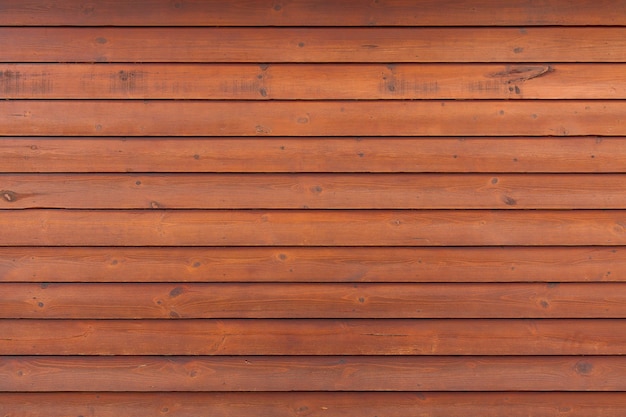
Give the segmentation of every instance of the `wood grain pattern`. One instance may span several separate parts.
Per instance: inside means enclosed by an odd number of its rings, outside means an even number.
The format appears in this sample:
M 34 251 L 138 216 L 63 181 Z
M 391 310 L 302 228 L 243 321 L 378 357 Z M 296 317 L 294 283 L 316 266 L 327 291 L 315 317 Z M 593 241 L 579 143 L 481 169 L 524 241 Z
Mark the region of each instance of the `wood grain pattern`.
M 626 1 L 554 0 L 474 0 L 289 1 L 143 0 L 138 2 L 63 0 L 6 0 L 0 7 L 0 296 L 0 410 L 5 417 L 33 415 L 91 415 L 340 416 L 621 416 L 626 412 L 626 194 L 623 190 L 626 152 Z
M 253 356 L 231 357 L 52 357 L 6 356 L 0 364 L 0 390 L 11 392 L 74 391 L 143 391 L 217 391 L 456 391 L 624 391 L 626 387 L 626 358 L 619 356 L 600 357 L 596 356 L 478 357 L 421 357 L 417 356 L 365 357 L 263 357 Z
M 368 137 L 344 138 L 257 138 L 225 137 L 207 138 L 168 138 L 158 137 L 108 138 L 4 137 L 0 142 L 0 172 L 196 172 L 363 172 L 489 172 L 622 173 L 626 172 L 626 137 L 587 138 L 583 137 L 554 138 L 550 137 L 525 138 L 519 137 L 468 138 L 464 137 L 418 138 Z
M 442 283 L 403 284 L 395 283 L 362 284 L 325 283 L 299 284 L 260 283 L 180 284 L 174 283 L 74 284 L 0 283 L 0 318 L 21 319 L 129 319 L 268 318 L 304 319 L 315 318 L 466 318 L 626 318 L 625 283 L 464 283 Z
M 154 416 L 160 413 L 176 417 L 196 417 L 203 414 L 224 417 L 239 417 L 243 414 L 255 417 L 297 417 L 303 414 L 314 417 L 336 417 L 354 414 L 365 417 L 385 416 L 390 417 L 466 417 L 471 414 L 486 417 L 500 417 L 504 415 L 511 417 L 551 417 L 562 414 L 579 417 L 622 417 L 626 409 L 626 394 L 619 392 L 491 392 L 485 393 L 453 392 L 307 392 L 289 393 L 271 392 L 209 393 L 120 393 L 98 392 L 89 393 L 0 393 L 0 402 L 8 416 L 39 417 L 44 409 L 47 417 L 65 417 L 69 415 L 86 415 L 90 412 L 100 417 L 117 417 L 121 415 L 140 417 Z
M 206 62 L 249 63 L 374 62 L 391 63 L 414 62 L 501 62 L 505 63 L 538 62 L 626 62 L 626 27 L 533 27 L 523 28 L 501 27 L 479 28 L 388 28 L 209 28 L 187 27 L 136 28 L 0 27 L 1 62 L 156 62 L 197 63 Z
M 260 355 L 273 356 L 296 355 L 551 355 L 621 355 L 626 347 L 626 321 L 617 319 L 600 319 L 588 320 L 558 319 L 518 320 L 502 319 L 490 320 L 478 319 L 466 320 L 452 319 L 396 320 L 392 319 L 322 320 L 237 319 L 205 320 L 0 320 L 0 355 Z
M 194 247 L 147 248 L 91 247 L 87 248 L 49 247 L 0 247 L 0 282 L 39 282 L 44 286 L 50 282 L 323 282 L 519 282 L 626 282 L 626 260 L 625 247 L 457 247 L 453 248 L 425 247 L 348 247 L 317 248 L 313 247 Z
M 623 99 L 626 95 L 626 70 L 623 64 L 558 64 L 495 65 L 491 64 L 396 64 L 392 65 L 370 64 L 180 64 L 0 64 L 0 95 L 4 98 L 27 99 L 173 99 L 242 100 L 275 100 L 432 99 Z
M 621 12 L 626 6 L 623 0 L 577 1 L 575 8 L 566 0 L 532 1 L 513 0 L 505 4 L 492 0 L 475 0 L 470 4 L 461 0 L 429 1 L 387 0 L 383 2 L 369 3 L 356 0 L 346 0 L 339 2 L 325 2 L 302 0 L 278 3 L 270 0 L 248 1 L 187 0 L 183 2 L 171 2 L 163 0 L 143 0 L 140 4 L 103 0 L 86 4 L 76 0 L 57 1 L 52 5 L 33 0 L 24 1 L 4 0 L 3 13 L 0 17 L 0 25 L 24 25 L 47 26 L 64 25 L 88 26 L 117 25 L 140 26 L 275 26 L 419 26 L 564 25 L 625 25 L 626 20 Z
M 626 135 L 626 121 L 622 116 L 626 111 L 626 100 L 614 101 L 428 101 L 352 101 L 306 102 L 272 101 L 268 102 L 214 101 L 28 101 L 0 101 L 0 135 L 10 136 L 203 136 L 454 136 L 574 136 L 587 135 L 610 136 Z
M 44 175 L 0 175 L 0 209 L 49 208 L 88 209 L 298 209 L 306 208 L 317 209 L 626 209 L 626 194 L 623 186 L 626 181 L 625 175 L 588 175 L 562 174 L 554 175 L 506 174 L 499 175 L 455 174 L 259 174 L 170 174 L 134 175 L 114 174 Z
M 620 210 L 606 211 L 590 210 L 580 211 L 558 210 L 508 211 L 458 210 L 366 211 L 301 210 L 285 211 L 198 211 L 139 210 L 135 211 L 112 210 L 108 211 L 11 210 L 4 212 L 0 220 L 0 229 L 4 231 L 0 239 L 0 246 L 441 246 L 479 246 L 626 245 L 626 212 Z

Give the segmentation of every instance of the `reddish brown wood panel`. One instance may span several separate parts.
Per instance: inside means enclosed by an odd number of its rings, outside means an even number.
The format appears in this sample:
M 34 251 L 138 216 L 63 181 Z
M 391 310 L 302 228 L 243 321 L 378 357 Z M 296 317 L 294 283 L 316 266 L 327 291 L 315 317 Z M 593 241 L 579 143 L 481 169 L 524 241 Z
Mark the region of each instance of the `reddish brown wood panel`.
M 488 172 L 626 173 L 626 139 L 618 137 L 523 138 L 519 137 L 501 138 L 410 138 L 381 137 L 333 138 L 234 138 L 103 138 L 7 137 L 0 140 L 1 172 L 270 172 L 439 172 L 443 173 Z
M 560 25 L 625 25 L 626 20 L 621 12 L 626 6 L 622 0 L 577 1 L 575 7 L 567 0 L 531 1 L 514 0 L 503 3 L 493 0 L 475 0 L 470 3 L 458 0 L 432 1 L 387 0 L 373 3 L 354 0 L 335 2 L 324 2 L 305 0 L 278 2 L 269 0 L 247 1 L 188 0 L 176 2 L 153 0 L 131 3 L 108 0 L 101 0 L 86 4 L 76 0 L 55 1 L 52 5 L 35 0 L 22 1 L 6 0 L 3 4 L 3 13 L 0 17 L 0 25 L 64 26 L 68 25 L 85 26 L 119 25 L 136 26 L 360 26 L 425 26 Z
M 6 0 L 0 8 L 0 252 L 0 405 L 2 416 L 49 415 L 238 415 L 491 416 L 622 416 L 626 408 L 626 295 L 626 194 L 623 189 L 626 160 L 626 5 L 624 1 L 514 0 L 505 4 L 494 0 L 279 1 L 149 0 L 135 2 L 64 0 Z
M 39 282 L 43 287 L 49 282 L 330 282 L 567 282 L 626 282 L 626 259 L 624 247 L 584 247 L 457 247 L 453 248 L 423 247 L 345 247 L 320 248 L 310 247 L 202 247 L 134 248 L 124 247 L 82 248 L 54 247 L 0 248 L 0 280 L 7 282 Z
M 354 356 L 306 357 L 265 357 L 253 356 L 231 357 L 148 357 L 144 356 L 124 357 L 58 357 L 6 356 L 0 364 L 0 390 L 11 392 L 74 391 L 84 392 L 93 391 L 156 391 L 216 391 L 457 391 L 626 391 L 626 358 L 619 356 L 589 356 L 581 357 L 559 356 L 514 356 L 506 357 L 418 356 L 362 357 Z
M 504 174 L 500 175 L 454 174 L 257 174 L 200 174 L 121 175 L 105 174 L 65 175 L 0 175 L 0 209 L 48 208 L 93 209 L 301 209 L 499 209 L 626 209 L 626 195 L 623 186 L 626 181 L 625 175 L 582 175 L 566 174 L 554 175 Z
M 0 64 L 0 94 L 5 98 L 28 99 L 132 99 L 288 100 L 419 99 L 622 99 L 626 94 L 626 71 L 624 64 L 520 64 L 516 65 L 472 64 L 323 64 L 182 64 L 178 65 L 162 64 Z
M 0 101 L 0 135 L 9 136 L 145 136 L 387 136 L 519 136 L 569 136 L 592 135 L 607 136 L 626 135 L 626 121 L 622 116 L 626 111 L 626 101 L 479 101 L 349 101 L 294 102 L 284 101 L 259 102 L 229 101 L 218 102 L 202 101 L 30 101 Z
M 20 319 L 162 319 L 179 318 L 186 319 L 209 318 L 371 318 L 568 318 L 626 318 L 626 283 L 462 283 L 451 283 L 410 284 L 406 283 L 350 284 L 342 283 L 281 284 L 277 283 L 187 284 L 182 285 L 177 283 L 75 284 L 2 283 L 0 287 L 4 295 L 0 307 L 0 317 Z
M 205 414 L 226 417 L 239 417 L 243 414 L 261 417 L 298 417 L 304 414 L 314 417 L 336 417 L 354 414 L 365 417 L 385 416 L 390 417 L 464 417 L 478 415 L 485 417 L 529 417 L 551 417 L 562 414 L 579 417 L 622 417 L 626 410 L 626 394 L 617 392 L 495 392 L 483 393 L 455 392 L 451 393 L 439 392 L 312 392 L 284 393 L 257 392 L 223 393 L 64 393 L 61 403 L 57 394 L 41 393 L 0 393 L 0 402 L 8 416 L 39 417 L 42 409 L 46 409 L 46 417 L 65 417 L 69 415 L 87 415 L 91 413 L 101 417 L 117 417 L 122 414 L 142 417 L 154 416 L 160 413 L 176 417 L 194 417 Z
M 400 28 L 208 28 L 189 27 L 181 28 L 164 27 L 156 28 L 82 28 L 0 27 L 0 48 L 3 52 L 0 62 L 160 62 L 193 63 L 208 62 L 286 63 L 341 62 L 352 63 L 451 62 L 520 62 L 536 63 L 563 62 L 626 62 L 626 27 L 556 27 L 424 28 L 420 27 Z
M 205 320 L 15 320 L 0 320 L 0 354 L 5 355 L 266 355 L 271 356 L 294 355 L 566 355 L 620 355 L 626 347 L 626 321 L 617 319 L 571 320 L 567 319 L 514 320 L 509 319 L 485 320 L 477 319 L 469 320 L 439 319 L 413 320 L 376 319 L 340 320 L 273 320 L 267 319 L 245 320 L 235 319 Z
M 125 210 L 80 211 L 41 210 L 37 211 L 12 210 L 4 212 L 0 220 L 0 229 L 6 232 L 0 237 L 0 246 L 281 246 L 484 246 L 617 245 L 626 244 L 626 212 L 621 210 L 605 211 L 594 210 L 576 211 L 538 210 L 528 211 L 436 210 L 350 211 L 316 210 L 270 211 L 199 211 Z

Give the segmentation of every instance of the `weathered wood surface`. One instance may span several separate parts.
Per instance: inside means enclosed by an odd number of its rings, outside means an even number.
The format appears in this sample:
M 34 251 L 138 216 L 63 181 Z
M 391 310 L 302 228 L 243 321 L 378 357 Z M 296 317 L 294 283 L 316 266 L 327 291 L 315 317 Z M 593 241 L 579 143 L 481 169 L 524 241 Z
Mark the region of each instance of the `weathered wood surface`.
M 10 392 L 73 391 L 151 392 L 170 391 L 216 391 L 420 391 L 622 391 L 626 390 L 626 358 L 622 356 L 507 356 L 503 357 L 419 356 L 362 357 L 358 356 L 295 357 L 291 356 L 277 357 L 244 356 L 240 357 L 148 357 L 144 356 L 124 357 L 103 357 L 5 356 L 0 364 L 0 390 Z
M 71 26 L 246 26 L 481 26 L 520 25 L 524 26 L 547 25 L 625 25 L 626 21 L 623 12 L 626 8 L 626 3 L 622 0 L 577 1 L 574 8 L 568 0 L 530 1 L 515 0 L 504 3 L 493 0 L 475 0 L 470 3 L 460 0 L 435 1 L 387 0 L 383 2 L 366 2 L 355 0 L 336 2 L 324 2 L 305 0 L 278 2 L 269 0 L 249 1 L 188 0 L 175 2 L 163 0 L 154 0 L 138 2 L 125 2 L 106 0 L 84 3 L 78 0 L 59 0 L 49 4 L 34 0 L 4 0 L 0 25 Z
M 626 1 L 536 1 L 385 0 L 370 2 L 144 0 L 140 2 L 61 0 L 47 2 L 6 0 L 0 7 L 0 272 L 0 409 L 6 417 L 88 415 L 340 416 L 623 416 L 626 411 L 626 256 L 626 120 Z
M 0 209 L 51 208 L 85 209 L 311 209 L 626 209 L 626 175 L 559 174 L 555 175 L 501 174 L 276 174 L 157 174 L 145 175 L 112 174 L 42 175 L 38 174 L 0 175 Z
M 0 64 L 0 97 L 19 99 L 166 99 L 245 100 L 273 100 L 434 99 L 623 99 L 626 95 L 626 69 L 624 64 L 556 64 L 387 64 L 198 64 L 108 64 L 104 65 L 84 64 Z
M 248 101 L 140 101 L 132 100 L 108 101 L 104 100 L 80 101 L 30 101 L 0 101 L 0 135 L 9 136 L 265 136 L 517 136 L 577 136 L 584 135 L 615 136 L 626 135 L 626 120 L 622 117 L 626 110 L 626 100 L 554 101 L 326 101 L 307 102 L 273 101 L 268 102 Z
M 487 320 L 482 319 L 462 320 L 454 319 L 396 320 L 392 319 L 324 320 L 237 319 L 203 320 L 0 320 L 0 355 L 262 355 L 273 356 L 296 355 L 422 355 L 621 355 L 626 347 L 626 321 L 617 319 L 546 319 L 530 320 L 505 319 Z
M 171 283 L 90 283 L 86 284 L 70 283 L 51 284 L 27 283 L 0 283 L 0 318 L 17 319 L 117 319 L 280 318 L 301 319 L 352 318 L 356 319 L 431 318 L 626 318 L 626 283 L 471 283 L 378 283 L 374 284 L 324 283 L 299 284 L 295 283 L 218 283 L 214 284 L 194 283 L 183 284 Z
M 459 282 L 626 282 L 626 259 L 624 247 L 562 247 L 553 247 L 368 247 L 234 247 L 170 247 L 166 248 L 92 247 L 0 247 L 0 282 L 38 282 L 44 285 L 49 282 L 289 282 L 438 282 L 442 283 Z
M 151 417 L 160 413 L 176 417 L 196 417 L 200 414 L 225 417 L 239 417 L 243 414 L 260 417 L 298 417 L 304 414 L 314 417 L 337 417 L 349 415 L 368 417 L 384 416 L 391 417 L 465 417 L 469 416 L 500 417 L 505 415 L 509 417 L 551 417 L 562 414 L 579 417 L 622 417 L 626 411 L 626 394 L 619 392 L 454 392 L 307 392 L 289 393 L 267 392 L 211 393 L 110 393 L 97 392 L 93 393 L 63 393 L 63 401 L 59 401 L 58 394 L 42 393 L 0 393 L 0 402 L 8 416 L 39 417 L 44 409 L 47 417 L 65 417 L 69 415 L 87 415 L 91 413 L 100 417 L 117 417 L 121 415 L 140 417 Z
M 257 63 L 295 63 L 330 62 L 359 63 L 498 62 L 504 63 L 595 62 L 626 62 L 626 27 L 550 27 L 428 28 L 418 27 L 396 28 L 319 28 L 224 28 L 175 27 L 141 28 L 0 27 L 0 48 L 3 52 L 0 63 L 88 62 Z
M 268 137 L 262 138 L 166 138 L 160 137 L 106 138 L 4 137 L 0 142 L 0 172 L 206 172 L 365 172 L 433 172 L 446 173 L 483 172 L 504 173 L 508 172 L 601 173 L 626 173 L 626 137 L 571 137 L 563 138 L 541 137 L 534 138 L 512 137 L 476 138 L 462 137 L 420 138 L 368 137 L 344 138 L 276 138 Z
M 0 218 L 0 246 L 483 246 L 626 245 L 626 210 L 586 210 L 582 211 L 560 210 L 505 211 L 499 210 L 370 210 L 364 211 L 354 210 L 336 211 L 332 210 L 240 211 L 217 210 L 213 211 L 191 210 L 104 210 L 94 211 L 72 210 L 36 210 L 6 210 Z

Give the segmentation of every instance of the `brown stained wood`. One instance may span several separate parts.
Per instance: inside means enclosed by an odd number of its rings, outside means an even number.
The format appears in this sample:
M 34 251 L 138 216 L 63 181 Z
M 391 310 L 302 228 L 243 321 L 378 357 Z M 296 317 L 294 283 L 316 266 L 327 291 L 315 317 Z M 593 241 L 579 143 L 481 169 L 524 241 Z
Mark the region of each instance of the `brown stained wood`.
M 92 209 L 299 209 L 582 209 L 626 209 L 625 176 L 608 174 L 602 175 L 558 174 L 554 175 L 510 174 L 493 175 L 463 174 L 197 174 L 138 175 L 118 174 L 48 174 L 0 175 L 0 209 L 49 208 Z
M 623 416 L 626 409 L 626 316 L 625 197 L 621 189 L 626 161 L 626 71 L 626 1 L 584 0 L 574 8 L 569 0 L 494 2 L 380 0 L 367 2 L 165 0 L 135 2 L 64 0 L 41 2 L 7 0 L 0 10 L 0 188 L 0 409 L 3 417 L 34 415 L 105 415 L 400 416 Z
M 626 6 L 622 0 L 577 1 L 575 7 L 565 0 L 531 1 L 514 0 L 503 3 L 492 0 L 475 0 L 469 3 L 460 0 L 434 1 L 386 0 L 383 4 L 350 0 L 344 0 L 340 2 L 323 2 L 307 0 L 299 0 L 287 2 L 264 1 L 249 1 L 187 0 L 183 2 L 172 2 L 164 0 L 152 0 L 139 3 L 102 0 L 86 4 L 76 0 L 57 1 L 50 5 L 34 0 L 23 1 L 5 0 L 3 4 L 3 13 L 0 17 L 0 25 L 24 25 L 47 26 L 61 25 L 92 26 L 112 25 L 145 26 L 274 26 L 407 26 L 548 25 L 626 25 L 626 19 L 621 12 Z
M 529 136 L 626 135 L 626 121 L 622 116 L 626 111 L 626 101 L 375 101 L 359 101 L 299 102 L 277 101 L 264 102 L 220 101 L 26 101 L 0 101 L 0 135 L 7 136 L 117 136 L 324 136 L 453 136 Z
M 206 320 L 17 320 L 0 319 L 0 355 L 267 355 L 271 356 L 294 355 L 621 355 L 626 348 L 626 321 L 615 319 L 574 320 L 570 319 L 509 320 L 505 319 L 483 320 L 428 319 L 424 320 L 365 319 L 351 320 L 272 320 L 268 319 L 242 320 L 234 319 Z
M 346 28 L 200 28 L 196 27 L 176 28 L 171 27 L 153 28 L 81 28 L 1 27 L 0 32 L 0 48 L 3 52 L 0 60 L 7 63 L 18 62 L 217 62 L 279 63 L 344 62 L 385 63 L 420 62 L 626 62 L 626 27 L 582 27 L 478 28 L 474 27 L 454 28 Z
M 10 392 L 73 391 L 217 391 L 481 391 L 624 391 L 626 387 L 626 358 L 619 356 L 601 357 L 597 356 L 481 357 L 399 357 L 262 357 L 254 356 L 232 357 L 53 357 L 5 356 L 0 364 L 0 390 Z
M 626 411 L 626 394 L 619 392 L 501 392 L 479 393 L 455 392 L 307 392 L 175 393 L 121 393 L 97 392 L 93 393 L 0 393 L 0 402 L 8 416 L 38 417 L 44 414 L 49 417 L 65 417 L 69 415 L 88 415 L 92 413 L 100 417 L 115 417 L 122 416 L 151 417 L 160 413 L 175 417 L 196 417 L 200 415 L 227 417 L 239 417 L 243 414 L 253 417 L 299 417 L 303 414 L 314 417 L 336 417 L 350 415 L 366 417 L 465 417 L 469 416 L 502 417 L 552 417 L 558 415 L 581 417 L 622 417 Z
M 292 247 L 270 248 L 241 247 L 185 248 L 181 247 L 161 248 L 76 248 L 58 247 L 0 248 L 0 282 L 40 282 L 43 287 L 49 282 L 324 282 L 444 282 L 626 282 L 626 259 L 624 247 L 602 247 L 514 247 L 450 248 L 424 247 L 406 248 L 362 247 L 302 248 Z M 558 292 L 560 287 L 553 287 L 551 293 Z
M 626 318 L 625 283 L 493 283 L 438 283 L 411 284 L 407 283 L 355 284 L 328 283 L 306 284 L 257 283 L 207 284 L 150 283 L 102 284 L 72 284 L 0 283 L 0 318 L 31 319 L 136 319 L 259 318 L 369 318 L 373 319 L 396 318 Z
M 509 65 L 479 64 L 396 64 L 392 65 L 370 64 L 261 64 L 182 64 L 178 65 L 162 64 L 0 64 L 0 95 L 5 98 L 29 99 L 186 99 L 229 100 L 264 100 L 411 99 L 623 99 L 626 95 L 626 69 L 623 64 L 596 64 L 531 64 Z
M 587 138 L 579 137 L 557 138 L 548 137 L 530 138 L 517 137 L 499 138 L 392 138 L 319 138 L 196 138 L 106 138 L 4 137 L 0 142 L 0 172 L 250 172 L 459 172 L 505 172 L 626 173 L 626 137 Z
M 523 211 L 443 210 L 343 211 L 321 210 L 265 211 L 211 211 L 125 210 L 97 211 L 45 210 L 34 211 L 18 210 L 5 211 L 0 219 L 0 246 L 485 246 L 626 245 L 626 212 L 619 210 L 599 211 L 541 210 Z

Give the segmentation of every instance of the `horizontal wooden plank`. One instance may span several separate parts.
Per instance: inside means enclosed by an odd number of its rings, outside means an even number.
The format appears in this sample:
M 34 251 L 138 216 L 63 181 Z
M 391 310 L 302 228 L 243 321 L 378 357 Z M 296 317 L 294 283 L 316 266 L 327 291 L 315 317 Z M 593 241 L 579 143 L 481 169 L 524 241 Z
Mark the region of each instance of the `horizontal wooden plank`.
M 394 138 L 390 137 L 376 138 L 258 138 L 106 138 L 4 137 L 0 142 L 0 172 L 388 172 L 551 172 L 626 173 L 626 137 L 589 138 L 581 137 L 555 138 L 550 137 L 530 138 L 515 137 L 505 138 Z
M 449 393 L 441 392 L 301 392 L 181 393 L 120 393 L 98 392 L 94 393 L 0 393 L 0 401 L 7 416 L 38 417 L 44 414 L 49 417 L 65 417 L 69 415 L 87 415 L 91 413 L 100 417 L 117 417 L 121 415 L 140 417 L 154 416 L 162 413 L 175 417 L 195 417 L 199 415 L 208 415 L 224 417 L 239 417 L 243 414 L 253 417 L 297 417 L 303 414 L 314 417 L 336 417 L 350 415 L 369 417 L 383 416 L 390 417 L 465 417 L 469 416 L 500 417 L 504 415 L 511 417 L 551 417 L 561 414 L 577 417 L 622 417 L 626 411 L 626 394 L 619 392 L 503 392 L 478 393 L 458 392 Z
M 626 209 L 626 194 L 623 187 L 626 176 L 614 174 L 551 174 L 504 174 L 500 175 L 468 174 L 171 174 L 164 175 L 112 174 L 43 175 L 39 174 L 0 175 L 0 209 L 49 208 L 92 209 L 139 209 L 154 208 L 179 209 L 412 209 Z
M 38 26 L 68 25 L 85 26 L 121 25 L 136 26 L 330 26 L 417 26 L 538 25 L 625 25 L 626 21 L 622 12 L 626 7 L 623 0 L 577 1 L 575 8 L 566 0 L 534 1 L 511 0 L 505 4 L 492 0 L 475 0 L 470 4 L 461 0 L 431 1 L 387 0 L 382 3 L 372 3 L 355 0 L 346 0 L 339 2 L 323 2 L 307 0 L 299 0 L 287 2 L 264 1 L 230 1 L 225 3 L 215 0 L 172 2 L 164 0 L 144 0 L 141 4 L 108 0 L 100 0 L 86 4 L 76 0 L 65 0 L 47 4 L 34 0 L 23 1 L 5 0 L 3 4 L 3 13 L 0 17 L 0 25 L 9 26 L 33 25 Z
M 171 27 L 151 28 L 82 28 L 0 27 L 0 48 L 3 52 L 0 62 L 238 62 L 261 63 L 292 62 L 379 62 L 388 63 L 421 62 L 626 62 L 626 27 L 579 27 L 481 28 L 470 27 L 456 28 L 255 28 L 203 28 L 195 27 L 175 28 Z
M 0 64 L 0 95 L 5 98 L 22 99 L 195 99 L 222 100 L 253 100 L 414 99 L 621 99 L 626 97 L 626 70 L 623 64 L 537 64 L 515 65 L 475 64 L 396 64 L 392 65 L 370 64 L 261 64 L 177 64 Z
M 402 283 L 366 284 L 319 283 L 303 284 L 255 283 L 179 284 L 175 283 L 77 284 L 1 283 L 0 288 L 0 318 L 19 319 L 134 319 L 263 318 L 495 318 L 626 318 L 626 283 L 496 283 L 428 283 L 416 284 Z
M 42 320 L 0 319 L 0 355 L 7 355 L 621 355 L 626 349 L 626 321 L 618 319 L 495 319 L 414 319 L 298 320 L 263 319 L 245 320 L 233 319 L 211 320 Z
M 603 247 L 527 247 L 439 248 L 435 247 L 311 248 L 286 247 L 276 248 L 251 247 L 171 248 L 78 248 L 58 247 L 0 248 L 0 282 L 39 282 L 44 286 L 51 282 L 483 282 L 626 282 L 626 257 L 624 247 L 607 246 Z
M 529 357 L 424 357 L 417 356 L 365 357 L 261 357 L 255 356 L 227 357 L 52 357 L 6 356 L 0 364 L 0 390 L 10 392 L 71 391 L 196 391 L 416 391 L 624 391 L 626 387 L 626 357 L 618 356 L 553 357 L 549 356 Z
M 533 136 L 626 135 L 626 121 L 621 117 L 626 111 L 626 101 L 373 101 L 338 101 L 308 102 L 272 101 L 268 102 L 248 101 L 110 101 L 104 100 L 82 101 L 17 101 L 0 101 L 0 136 L 117 136 L 381 136 L 519 136 Z
M 626 245 L 626 210 L 598 211 L 594 210 L 574 211 L 569 210 L 497 211 L 468 210 L 358 211 L 307 210 L 281 211 L 176 211 L 158 210 L 114 211 L 52 210 L 6 210 L 0 218 L 0 246 L 479 246 Z

